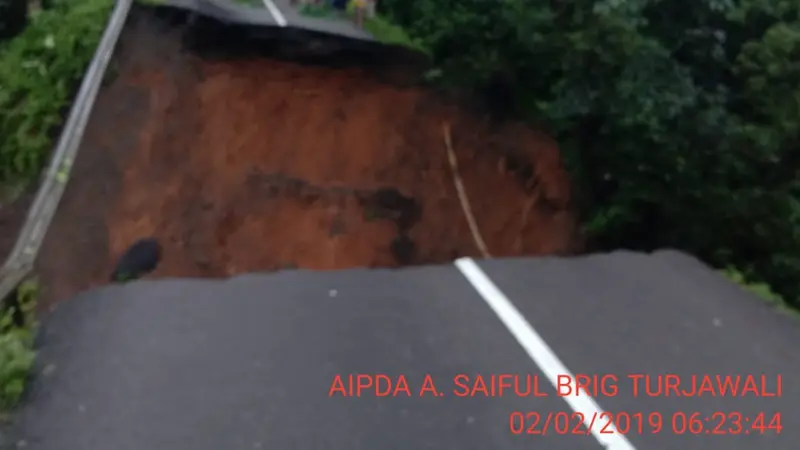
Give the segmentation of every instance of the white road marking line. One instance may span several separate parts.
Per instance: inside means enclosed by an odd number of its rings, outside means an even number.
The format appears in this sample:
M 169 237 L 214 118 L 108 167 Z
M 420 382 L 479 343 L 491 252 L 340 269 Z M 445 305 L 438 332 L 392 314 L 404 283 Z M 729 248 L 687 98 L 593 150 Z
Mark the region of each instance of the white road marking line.
M 574 379 L 574 375 L 568 370 L 544 340 L 526 320 L 513 304 L 471 258 L 459 258 L 454 263 L 498 317 L 556 389 L 558 375 L 567 375 Z M 591 420 L 593 416 L 598 417 L 604 412 L 594 400 L 585 393 L 579 396 L 571 395 L 562 397 L 573 411 L 582 413 L 585 419 L 584 424 L 590 431 L 596 440 L 607 450 L 636 450 L 634 446 L 611 424 L 600 433 L 600 427 L 592 426 Z
M 262 0 L 265 6 L 269 11 L 274 18 L 276 22 L 279 26 L 284 27 L 287 25 L 287 21 L 279 9 L 273 2 L 272 0 Z

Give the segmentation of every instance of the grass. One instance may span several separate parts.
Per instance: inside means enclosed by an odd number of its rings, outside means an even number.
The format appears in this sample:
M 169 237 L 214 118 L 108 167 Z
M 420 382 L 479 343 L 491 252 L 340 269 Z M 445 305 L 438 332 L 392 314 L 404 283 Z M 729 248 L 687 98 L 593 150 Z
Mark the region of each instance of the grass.
M 315 18 L 336 18 L 342 15 L 331 6 L 327 4 L 305 4 L 300 7 L 299 11 L 302 15 Z
M 232 0 L 233 2 L 241 5 L 254 7 L 263 8 L 265 7 L 264 3 L 260 0 Z
M 56 135 L 64 121 L 65 113 L 87 67 L 92 58 L 113 6 L 113 0 L 56 0 L 50 9 L 32 12 L 29 26 L 19 35 L 0 46 L 0 156 L 0 192 L 20 192 L 19 186 L 28 184 L 38 175 L 48 160 Z
M 386 18 L 377 15 L 374 17 L 365 19 L 364 24 L 364 30 L 371 34 L 377 40 L 385 44 L 403 46 L 426 54 L 430 54 L 421 41 L 411 38 L 402 27 L 394 24 Z M 299 11 L 302 15 L 315 18 L 332 19 L 341 18 L 353 15 L 353 8 L 352 3 L 348 6 L 346 14 L 340 13 L 328 4 L 323 3 L 321 4 L 308 4 L 301 6 Z
M 421 41 L 411 38 L 403 28 L 390 22 L 389 20 L 379 16 L 365 19 L 364 24 L 364 29 L 379 41 L 385 44 L 403 46 L 408 48 L 425 54 L 429 54 L 428 50 Z
M 720 271 L 725 277 L 737 284 L 744 289 L 758 297 L 781 312 L 796 318 L 800 318 L 800 311 L 793 308 L 778 294 L 774 292 L 768 284 L 764 283 L 757 283 L 749 282 L 743 273 L 734 268 L 729 268 Z
M 33 344 L 36 328 L 34 313 L 35 305 L 39 292 L 39 286 L 35 281 L 29 280 L 22 283 L 13 294 L 11 301 L 7 301 L 7 308 L 0 316 L 0 417 L 16 406 L 23 395 L 25 386 L 35 359 Z

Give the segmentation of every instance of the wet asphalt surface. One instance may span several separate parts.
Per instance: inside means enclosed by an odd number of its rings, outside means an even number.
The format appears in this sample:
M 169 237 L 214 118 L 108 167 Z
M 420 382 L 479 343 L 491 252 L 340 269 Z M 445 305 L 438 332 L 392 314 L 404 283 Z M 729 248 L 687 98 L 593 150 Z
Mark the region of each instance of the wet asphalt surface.
M 574 450 L 603 448 L 583 427 L 542 370 L 456 265 L 393 270 L 291 271 L 221 280 L 178 280 L 144 281 L 92 290 L 66 302 L 44 319 L 37 374 L 25 406 L 19 411 L 7 437 L 33 450 L 180 449 L 322 448 L 361 449 L 388 448 L 533 448 Z M 544 258 L 483 261 L 478 264 L 571 372 L 610 380 L 594 399 L 607 414 L 633 418 L 625 434 L 631 449 L 795 449 L 798 412 L 800 364 L 794 346 L 800 336 L 798 322 L 775 311 L 688 256 L 671 251 L 652 254 L 618 253 L 571 259 Z M 657 375 L 680 376 L 683 391 L 691 390 L 691 376 L 755 376 L 760 395 L 682 397 L 648 394 L 640 376 L 637 396 L 631 376 L 651 375 L 651 392 L 658 388 Z M 526 396 L 507 389 L 502 397 L 473 391 L 477 376 L 502 375 L 535 382 Z M 351 391 L 350 374 L 385 375 L 377 392 L 375 386 Z M 778 412 L 784 429 L 760 431 L 756 419 L 763 414 L 767 425 Z M 699 421 L 696 433 L 681 429 L 693 414 Z M 547 416 L 562 422 L 541 434 Z M 437 392 L 419 396 L 427 378 Z

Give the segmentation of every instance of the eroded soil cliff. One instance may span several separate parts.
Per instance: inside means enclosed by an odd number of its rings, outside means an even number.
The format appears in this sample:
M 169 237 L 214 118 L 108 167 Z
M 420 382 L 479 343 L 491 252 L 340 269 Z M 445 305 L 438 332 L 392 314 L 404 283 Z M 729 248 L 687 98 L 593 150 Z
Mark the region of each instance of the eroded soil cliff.
M 70 184 L 38 261 L 50 302 L 106 280 L 117 255 L 136 238 L 153 235 L 163 240 L 166 258 L 153 277 L 223 277 L 246 272 L 279 270 L 287 268 L 334 269 L 353 267 L 388 267 L 445 262 L 459 256 L 480 256 L 457 196 L 443 138 L 442 124 L 451 123 L 453 146 L 478 228 L 493 256 L 560 254 L 572 250 L 575 224 L 570 209 L 570 184 L 553 141 L 519 124 L 497 124 L 417 88 L 401 88 L 380 82 L 369 69 L 312 66 L 270 59 L 208 57 L 183 48 L 178 32 L 155 26 L 145 15 L 130 18 L 113 66 L 114 78 L 104 87 L 96 104 Z

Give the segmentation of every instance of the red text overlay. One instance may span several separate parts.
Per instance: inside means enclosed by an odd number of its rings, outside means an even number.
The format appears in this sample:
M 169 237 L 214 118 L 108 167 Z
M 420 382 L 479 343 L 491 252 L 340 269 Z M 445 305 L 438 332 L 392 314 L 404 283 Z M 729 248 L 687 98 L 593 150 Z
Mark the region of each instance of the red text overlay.
M 722 435 L 781 434 L 782 429 L 780 413 L 760 413 L 749 415 L 737 412 L 717 412 L 710 414 L 695 412 L 679 412 L 670 414 L 633 412 L 619 412 L 614 414 L 607 412 L 587 414 L 576 412 L 543 412 L 512 412 L 509 417 L 509 427 L 512 434 L 521 435 L 589 435 L 594 433 L 630 435 L 635 434 Z
M 389 397 L 403 396 L 408 397 L 544 397 L 553 396 L 562 397 L 573 396 L 614 397 L 621 394 L 634 397 L 782 397 L 782 375 L 735 375 L 703 374 L 684 376 L 670 374 L 656 375 L 648 374 L 606 375 L 566 374 L 557 376 L 554 387 L 546 377 L 530 374 L 457 374 L 451 377 L 434 377 L 430 375 L 415 377 L 403 375 L 371 374 L 345 374 L 334 376 L 329 391 L 329 396 L 356 397 L 366 396 Z

